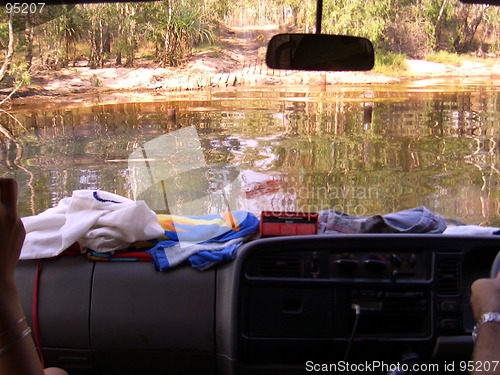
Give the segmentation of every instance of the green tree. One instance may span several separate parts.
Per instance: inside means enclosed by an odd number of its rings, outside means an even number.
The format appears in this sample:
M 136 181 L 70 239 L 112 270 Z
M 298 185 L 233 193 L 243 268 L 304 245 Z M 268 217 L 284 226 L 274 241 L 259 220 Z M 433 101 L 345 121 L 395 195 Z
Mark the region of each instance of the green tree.
M 489 7 L 484 5 L 480 5 L 462 4 L 459 12 L 457 15 L 457 35 L 453 43 L 455 50 L 460 53 L 464 53 L 469 51 L 472 45 L 477 29 L 485 17 L 485 13 Z
M 115 26 L 117 43 L 116 62 L 117 65 L 121 65 L 123 55 L 126 59 L 125 64 L 126 67 L 132 67 L 134 63 L 136 48 L 137 50 L 137 42 L 136 38 L 137 30 L 137 17 L 141 10 L 141 4 L 133 3 L 117 3 L 115 9 L 114 16 L 115 14 L 116 24 Z
M 163 66 L 177 66 L 184 62 L 192 53 L 193 44 L 206 40 L 210 41 L 214 38 L 213 29 L 213 25 L 207 14 L 203 10 L 203 4 L 198 0 L 181 0 L 179 1 L 167 1 L 151 4 L 147 10 L 149 22 L 147 26 L 151 40 L 154 42 L 156 49 L 156 56 Z
M 443 0 L 439 1 L 429 0 L 425 0 L 423 4 L 424 4 L 424 10 L 426 18 L 432 26 L 433 44 L 433 50 L 439 50 L 446 47 L 445 40 L 443 40 L 444 34 L 445 23 L 449 20 L 450 16 L 451 9 L 452 9 L 450 0 Z
M 60 42 L 58 50 L 60 57 L 60 66 L 67 67 L 70 60 L 71 52 L 75 50 L 77 41 L 81 40 L 83 37 L 83 31 L 85 27 L 85 20 L 78 11 L 78 7 L 77 8 L 63 12 L 62 12 L 61 16 L 56 18 L 54 21 L 56 23 Z M 63 7 L 67 7 L 65 4 Z
M 325 2 L 323 13 L 324 16 L 322 29 L 327 33 L 344 34 L 362 36 L 370 39 L 373 43 L 378 44 L 382 43 L 385 39 L 385 34 L 388 23 L 395 19 L 396 13 L 402 11 L 399 1 L 393 0 L 384 0 L 373 2 L 368 2 L 361 0 L 338 0 Z
M 14 53 L 15 38 L 14 34 L 13 25 L 13 13 L 9 13 L 7 24 L 8 32 L 8 45 L 3 64 L 0 68 L 0 81 L 2 81 L 11 65 Z
M 89 35 L 90 39 L 90 46 L 89 67 L 93 69 L 98 68 L 102 68 L 104 65 L 105 43 L 105 28 L 107 20 L 106 13 L 107 4 L 86 4 L 85 7 L 86 16 L 90 22 L 90 31 Z
M 496 7 L 490 7 L 485 13 L 483 21 L 484 25 L 480 39 L 479 52 L 482 53 L 483 49 L 487 49 L 488 52 L 496 55 L 500 54 L 500 22 L 497 21 L 500 19 L 500 7 L 498 6 Z

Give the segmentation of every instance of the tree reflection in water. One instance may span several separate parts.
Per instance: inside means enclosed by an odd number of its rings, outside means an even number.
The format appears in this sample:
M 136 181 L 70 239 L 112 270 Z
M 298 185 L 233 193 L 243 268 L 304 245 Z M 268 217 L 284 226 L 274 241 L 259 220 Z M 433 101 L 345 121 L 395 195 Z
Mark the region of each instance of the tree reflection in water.
M 191 98 L 177 101 L 99 105 L 75 108 L 14 110 L 12 114 L 27 130 L 21 128 L 7 115 L 0 116 L 0 124 L 11 136 L 0 135 L 0 176 L 17 178 L 20 186 L 20 207 L 22 215 L 31 215 L 52 206 L 76 189 L 102 189 L 132 198 L 127 162 L 129 155 L 141 145 L 163 134 L 192 125 L 196 127 L 207 164 L 228 163 L 240 169 L 250 209 L 258 213 L 262 210 L 318 210 L 332 208 L 356 215 L 383 213 L 424 205 L 443 216 L 472 224 L 500 225 L 500 161 L 498 141 L 500 132 L 500 91 L 495 86 L 480 86 L 415 89 L 394 86 L 337 88 L 331 91 L 292 92 L 283 90 L 215 92 L 198 100 Z M 173 108 L 176 113 L 175 121 L 170 114 Z

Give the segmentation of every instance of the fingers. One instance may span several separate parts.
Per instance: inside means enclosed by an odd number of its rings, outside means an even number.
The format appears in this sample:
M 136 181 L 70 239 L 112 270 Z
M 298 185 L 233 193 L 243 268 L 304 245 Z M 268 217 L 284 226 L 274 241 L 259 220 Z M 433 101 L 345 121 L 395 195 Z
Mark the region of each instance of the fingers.
M 10 214 L 17 214 L 17 182 L 13 179 L 0 178 L 0 203 L 5 207 L 6 211 Z

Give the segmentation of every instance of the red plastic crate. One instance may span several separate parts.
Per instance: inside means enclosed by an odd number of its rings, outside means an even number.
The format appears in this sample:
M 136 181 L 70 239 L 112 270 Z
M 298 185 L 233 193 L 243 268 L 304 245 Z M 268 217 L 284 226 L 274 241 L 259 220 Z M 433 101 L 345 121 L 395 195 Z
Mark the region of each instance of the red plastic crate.
M 271 211 L 262 211 L 260 223 L 260 236 L 263 237 L 284 236 L 303 235 L 317 234 L 318 224 L 318 214 L 316 213 L 279 212 Z

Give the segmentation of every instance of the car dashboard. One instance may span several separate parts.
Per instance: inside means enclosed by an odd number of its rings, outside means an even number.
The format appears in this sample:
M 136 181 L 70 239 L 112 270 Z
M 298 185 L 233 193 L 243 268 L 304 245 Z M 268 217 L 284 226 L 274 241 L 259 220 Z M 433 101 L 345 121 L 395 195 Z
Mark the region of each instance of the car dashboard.
M 474 322 L 470 305 L 470 285 L 476 278 L 487 277 L 492 263 L 500 248 L 499 238 L 492 236 L 400 235 L 390 234 L 324 235 L 275 237 L 251 241 L 241 247 L 235 260 L 206 271 L 197 271 L 186 265 L 159 274 L 150 263 L 112 262 L 94 262 L 78 256 L 36 261 L 21 261 L 16 274 L 25 311 L 31 324 L 36 319 L 46 366 L 59 366 L 74 374 L 195 374 L 298 374 L 346 363 L 448 363 L 470 359 L 473 344 L 471 338 Z

